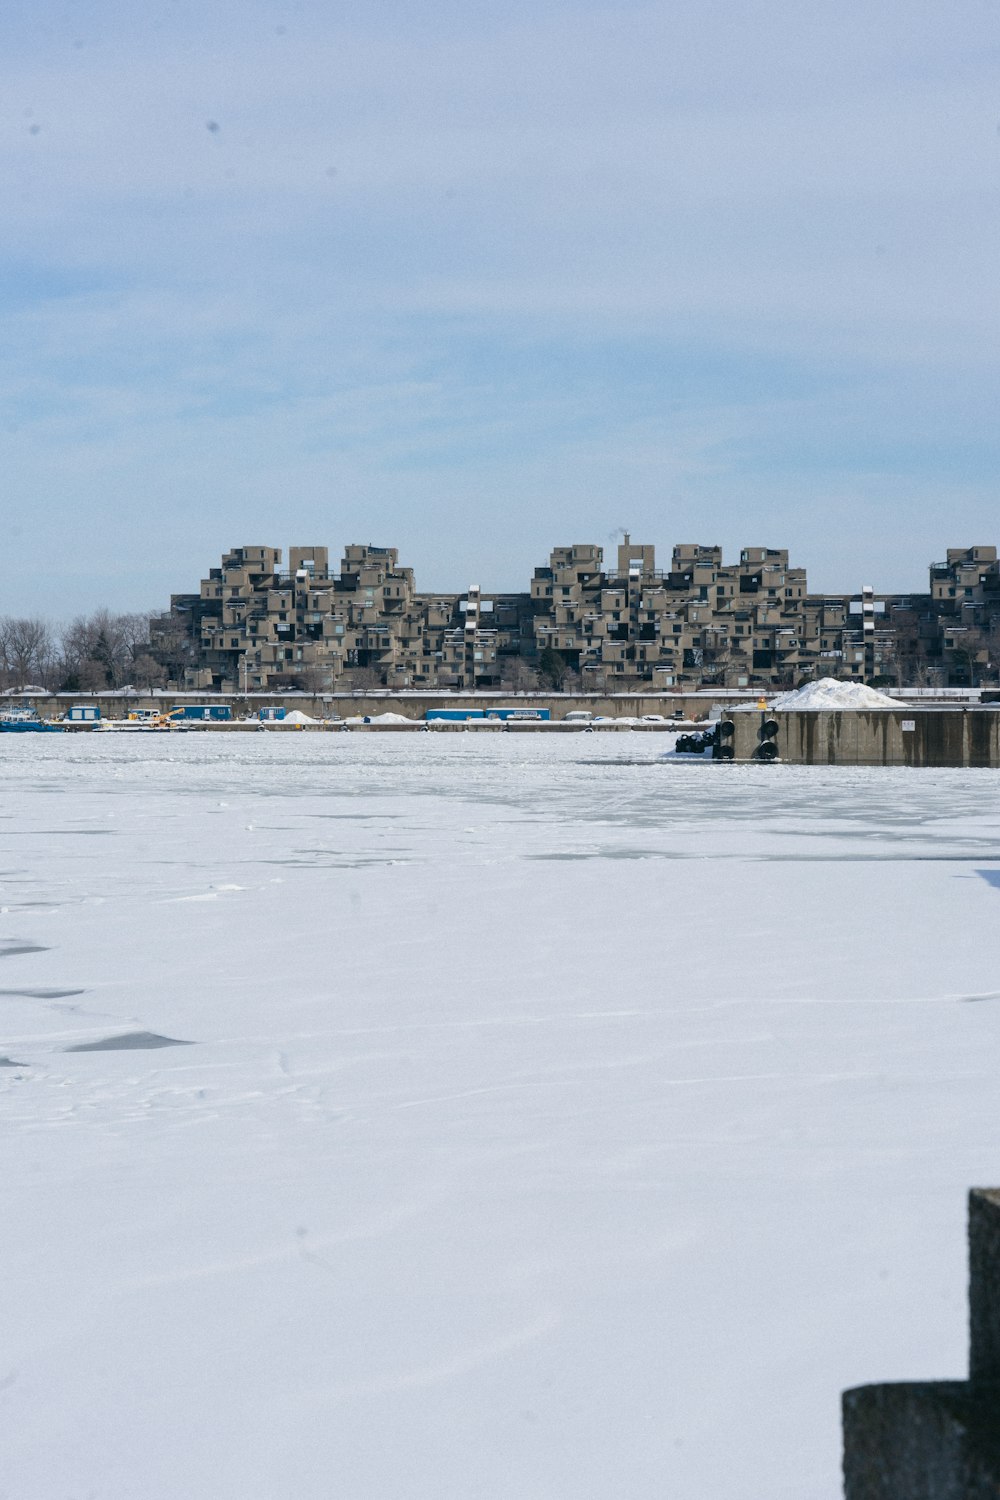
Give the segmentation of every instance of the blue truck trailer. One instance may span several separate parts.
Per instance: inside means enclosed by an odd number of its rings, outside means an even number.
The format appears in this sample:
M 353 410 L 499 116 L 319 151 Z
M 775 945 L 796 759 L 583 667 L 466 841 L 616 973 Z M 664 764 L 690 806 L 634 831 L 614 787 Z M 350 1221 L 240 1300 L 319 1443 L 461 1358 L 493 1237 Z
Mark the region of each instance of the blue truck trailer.
M 550 709 L 519 706 L 517 707 L 503 707 L 489 708 L 484 711 L 484 716 L 488 719 L 498 719 L 504 721 L 517 720 L 540 721 L 549 721 L 551 716 Z
M 425 713 L 425 722 L 439 721 L 456 722 L 491 720 L 509 721 L 518 720 L 547 721 L 551 716 L 549 709 L 524 706 L 497 706 L 484 709 L 459 708 L 451 709 L 431 709 Z
M 473 709 L 431 709 L 425 713 L 425 722 L 441 721 L 454 722 L 465 722 L 471 720 L 482 720 L 485 716 L 483 710 Z

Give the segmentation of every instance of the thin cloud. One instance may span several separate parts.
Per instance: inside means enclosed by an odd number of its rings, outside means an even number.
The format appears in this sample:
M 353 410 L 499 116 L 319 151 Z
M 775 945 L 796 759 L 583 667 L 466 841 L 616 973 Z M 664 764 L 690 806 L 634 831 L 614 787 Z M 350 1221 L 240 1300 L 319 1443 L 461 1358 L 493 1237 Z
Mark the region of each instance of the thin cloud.
M 249 540 L 397 541 L 427 585 L 522 584 L 557 541 L 603 537 L 624 513 L 663 548 L 682 537 L 790 544 L 823 587 L 894 564 L 894 587 L 918 586 L 927 560 L 949 543 L 994 540 L 997 167 L 994 13 L 979 4 L 804 7 L 785 0 L 644 6 L 454 5 L 352 13 L 306 3 L 285 15 L 255 4 L 124 17 L 99 0 L 69 24 L 16 3 L 0 21 L 4 65 L 5 339 L 0 355 L 0 397 L 10 418 L 0 440 L 24 541 L 52 556 L 70 536 L 79 575 L 52 588 L 80 609 L 95 601 L 106 537 L 113 533 L 133 604 L 147 603 L 204 569 L 221 547 Z M 165 561 L 151 563 L 150 526 L 157 526 Z

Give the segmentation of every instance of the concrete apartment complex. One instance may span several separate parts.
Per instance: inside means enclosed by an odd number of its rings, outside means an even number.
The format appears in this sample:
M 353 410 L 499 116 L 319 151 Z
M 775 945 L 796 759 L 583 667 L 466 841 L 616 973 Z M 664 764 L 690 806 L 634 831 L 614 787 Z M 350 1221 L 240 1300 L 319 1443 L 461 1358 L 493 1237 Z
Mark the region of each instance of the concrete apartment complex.
M 151 622 L 152 651 L 177 689 L 253 692 L 301 689 L 315 693 L 363 688 L 453 690 L 530 688 L 566 673 L 576 692 L 679 691 L 708 687 L 773 689 L 824 676 L 918 686 L 977 686 L 996 683 L 1000 656 L 1000 568 L 995 547 L 949 548 L 945 562 L 932 564 L 927 594 L 886 595 L 864 586 L 851 595 L 810 595 L 804 568 L 790 566 L 787 550 L 744 547 L 737 563 L 724 563 L 720 546 L 675 545 L 668 570 L 657 569 L 654 546 L 634 543 L 626 533 L 614 568 L 605 569 L 602 547 L 590 543 L 556 547 L 525 593 L 497 594 L 472 586 L 462 594 L 419 594 L 411 568 L 400 566 L 396 548 L 347 546 L 338 573 L 330 573 L 328 548 L 293 546 L 283 567 L 281 549 L 263 546 L 235 547 L 203 580 L 198 594 L 172 596 L 170 612 Z

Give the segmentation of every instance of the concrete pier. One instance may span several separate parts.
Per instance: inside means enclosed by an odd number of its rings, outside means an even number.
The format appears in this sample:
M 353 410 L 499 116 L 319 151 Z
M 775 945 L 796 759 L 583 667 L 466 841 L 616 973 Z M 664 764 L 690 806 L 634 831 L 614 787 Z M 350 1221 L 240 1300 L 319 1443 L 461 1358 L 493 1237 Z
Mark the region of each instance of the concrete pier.
M 727 737 L 736 761 L 814 765 L 844 765 L 1000 768 L 1000 712 L 991 707 L 936 708 L 901 708 L 888 710 L 852 711 L 742 711 L 723 715 L 733 726 Z M 762 748 L 769 743 L 777 749 L 777 757 Z

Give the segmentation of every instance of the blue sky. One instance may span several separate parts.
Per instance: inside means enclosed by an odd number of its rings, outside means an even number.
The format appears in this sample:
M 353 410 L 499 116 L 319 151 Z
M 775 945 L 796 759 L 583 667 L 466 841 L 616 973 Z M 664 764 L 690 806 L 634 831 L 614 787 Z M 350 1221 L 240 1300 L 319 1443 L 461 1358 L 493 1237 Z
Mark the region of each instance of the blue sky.
M 675 541 L 789 547 L 815 589 L 919 588 L 946 546 L 998 541 L 999 1 L 815 5 L 798 0 L 678 0 L 655 5 L 290 3 L 8 3 L 0 15 L 2 171 L 0 480 L 7 547 L 0 610 L 66 616 L 94 606 L 161 607 L 236 544 L 396 544 L 423 588 L 521 588 L 554 544 L 611 540 L 621 526 L 667 553 Z

